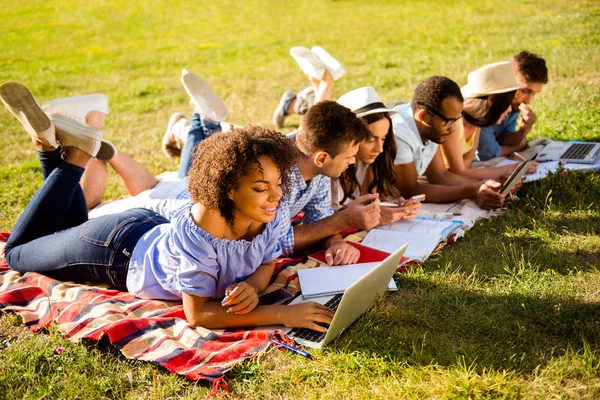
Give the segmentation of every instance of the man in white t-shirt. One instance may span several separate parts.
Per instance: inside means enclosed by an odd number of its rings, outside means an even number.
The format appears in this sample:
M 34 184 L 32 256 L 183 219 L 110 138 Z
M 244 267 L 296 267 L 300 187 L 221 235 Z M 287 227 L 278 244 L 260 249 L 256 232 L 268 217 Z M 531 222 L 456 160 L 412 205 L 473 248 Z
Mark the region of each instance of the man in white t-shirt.
M 400 105 L 394 109 L 399 113 L 392 117 L 392 121 L 397 148 L 394 170 L 397 187 L 405 198 L 418 194 L 425 194 L 427 202 L 442 203 L 465 199 L 472 199 L 483 209 L 494 209 L 500 207 L 506 197 L 496 192 L 501 184 L 492 180 L 482 181 L 472 180 L 447 170 L 438 146 L 445 142 L 447 136 L 451 133 L 452 125 L 462 117 L 463 99 L 460 89 L 456 83 L 450 79 L 442 76 L 433 76 L 426 79 L 416 87 L 411 104 Z M 420 183 L 418 177 L 424 173 L 429 183 Z

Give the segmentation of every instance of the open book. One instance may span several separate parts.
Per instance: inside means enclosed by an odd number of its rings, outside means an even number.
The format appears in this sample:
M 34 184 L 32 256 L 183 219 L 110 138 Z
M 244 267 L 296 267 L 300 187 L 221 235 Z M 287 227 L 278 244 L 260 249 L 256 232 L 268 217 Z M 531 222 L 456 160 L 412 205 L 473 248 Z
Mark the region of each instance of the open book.
M 348 287 L 374 268 L 381 262 L 374 262 L 370 263 L 354 264 L 340 266 L 309 268 L 297 270 L 303 299 L 325 296 L 343 293 Z M 392 278 L 388 286 L 389 290 L 397 290 L 397 286 Z
M 408 247 L 405 253 L 405 257 L 422 261 L 428 258 L 430 254 L 434 251 L 438 244 L 445 239 L 440 235 L 420 235 L 413 233 L 382 229 L 371 229 L 363 241 L 364 244 L 378 249 L 384 251 L 392 253 L 406 243 L 408 243 Z
M 388 225 L 383 226 L 379 229 L 385 230 L 389 230 L 412 233 L 418 236 L 431 236 L 429 235 L 441 236 L 445 240 L 455 231 L 463 227 L 462 222 L 453 220 L 443 220 L 418 217 L 411 220 L 400 220 Z
M 418 260 L 423 262 L 433 252 L 440 242 L 445 242 L 450 234 L 463 226 L 461 222 L 423 218 L 416 218 L 412 220 L 401 220 L 389 225 L 384 226 L 378 229 L 371 229 L 361 244 L 387 252 L 392 253 L 406 243 L 408 243 L 408 247 L 405 253 L 405 257 Z

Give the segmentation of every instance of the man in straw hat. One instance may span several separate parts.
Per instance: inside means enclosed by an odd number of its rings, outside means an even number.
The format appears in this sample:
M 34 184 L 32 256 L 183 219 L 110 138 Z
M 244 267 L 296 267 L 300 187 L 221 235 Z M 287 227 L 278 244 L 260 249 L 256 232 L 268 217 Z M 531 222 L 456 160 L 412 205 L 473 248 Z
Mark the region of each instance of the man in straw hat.
M 482 162 L 496 157 L 509 155 L 516 151 L 523 151 L 527 146 L 527 135 L 531 130 L 537 118 L 535 113 L 529 108 L 529 104 L 548 82 L 548 72 L 545 60 L 533 53 L 524 50 L 510 57 L 517 82 L 526 86 L 517 90 L 512 103 L 511 112 L 500 124 L 482 129 L 478 148 L 478 157 Z
M 427 202 L 444 203 L 464 199 L 472 199 L 483 209 L 495 209 L 503 204 L 505 197 L 497 192 L 501 183 L 491 180 L 473 180 L 448 171 L 445 165 L 439 147 L 452 132 L 452 125 L 462 117 L 463 97 L 457 84 L 449 78 L 441 76 L 433 76 L 426 79 L 417 86 L 410 104 L 400 105 L 394 109 L 399 112 L 391 118 L 398 149 L 395 161 L 394 172 L 397 180 L 396 185 L 404 197 L 425 193 Z M 425 174 L 429 183 L 421 183 L 418 177 Z

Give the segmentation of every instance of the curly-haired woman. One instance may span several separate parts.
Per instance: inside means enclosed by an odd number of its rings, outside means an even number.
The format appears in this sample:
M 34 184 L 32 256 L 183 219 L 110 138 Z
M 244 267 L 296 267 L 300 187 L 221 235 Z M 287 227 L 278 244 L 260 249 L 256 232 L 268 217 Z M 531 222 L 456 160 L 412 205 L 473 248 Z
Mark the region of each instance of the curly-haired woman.
M 91 156 L 89 149 L 95 148 L 101 137 L 80 135 L 76 129 L 61 131 L 58 140 L 69 145 L 56 146 L 53 126 L 25 86 L 12 83 L 2 91 L 2 98 L 30 134 L 39 151 L 45 180 L 20 217 L 5 248 L 6 260 L 11 268 L 20 272 L 36 272 L 75 281 L 104 282 L 142 298 L 173 300 L 181 299 L 189 323 L 210 328 L 280 324 L 324 331 L 316 322 L 330 323 L 333 314 L 329 309 L 314 302 L 290 306 L 258 306 L 258 294 L 266 288 L 274 270 L 274 260 L 282 252 L 277 240 L 280 234 L 279 202 L 290 190 L 289 171 L 295 161 L 295 148 L 289 140 L 275 131 L 256 127 L 238 128 L 227 134 L 217 134 L 203 141 L 189 175 L 189 186 L 192 202 L 179 210 L 171 222 L 152 211 L 141 208 L 88 220 L 85 202 L 79 181 Z M 61 159 L 61 149 L 66 156 Z

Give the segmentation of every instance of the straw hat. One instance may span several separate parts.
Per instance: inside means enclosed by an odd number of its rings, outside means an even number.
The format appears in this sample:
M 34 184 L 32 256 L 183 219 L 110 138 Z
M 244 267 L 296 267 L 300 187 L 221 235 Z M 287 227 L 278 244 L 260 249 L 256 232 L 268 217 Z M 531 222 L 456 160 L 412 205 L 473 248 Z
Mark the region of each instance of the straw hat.
M 512 64 L 508 61 L 485 65 L 468 74 L 468 83 L 460 89 L 464 98 L 471 98 L 507 92 L 521 88 L 527 85 L 517 83 L 513 71 Z
M 385 113 L 389 116 L 397 113 L 397 112 L 386 107 L 378 95 L 373 87 L 367 86 L 346 93 L 337 100 L 338 103 L 350 109 L 359 117 L 364 117 L 364 116 L 376 113 Z

